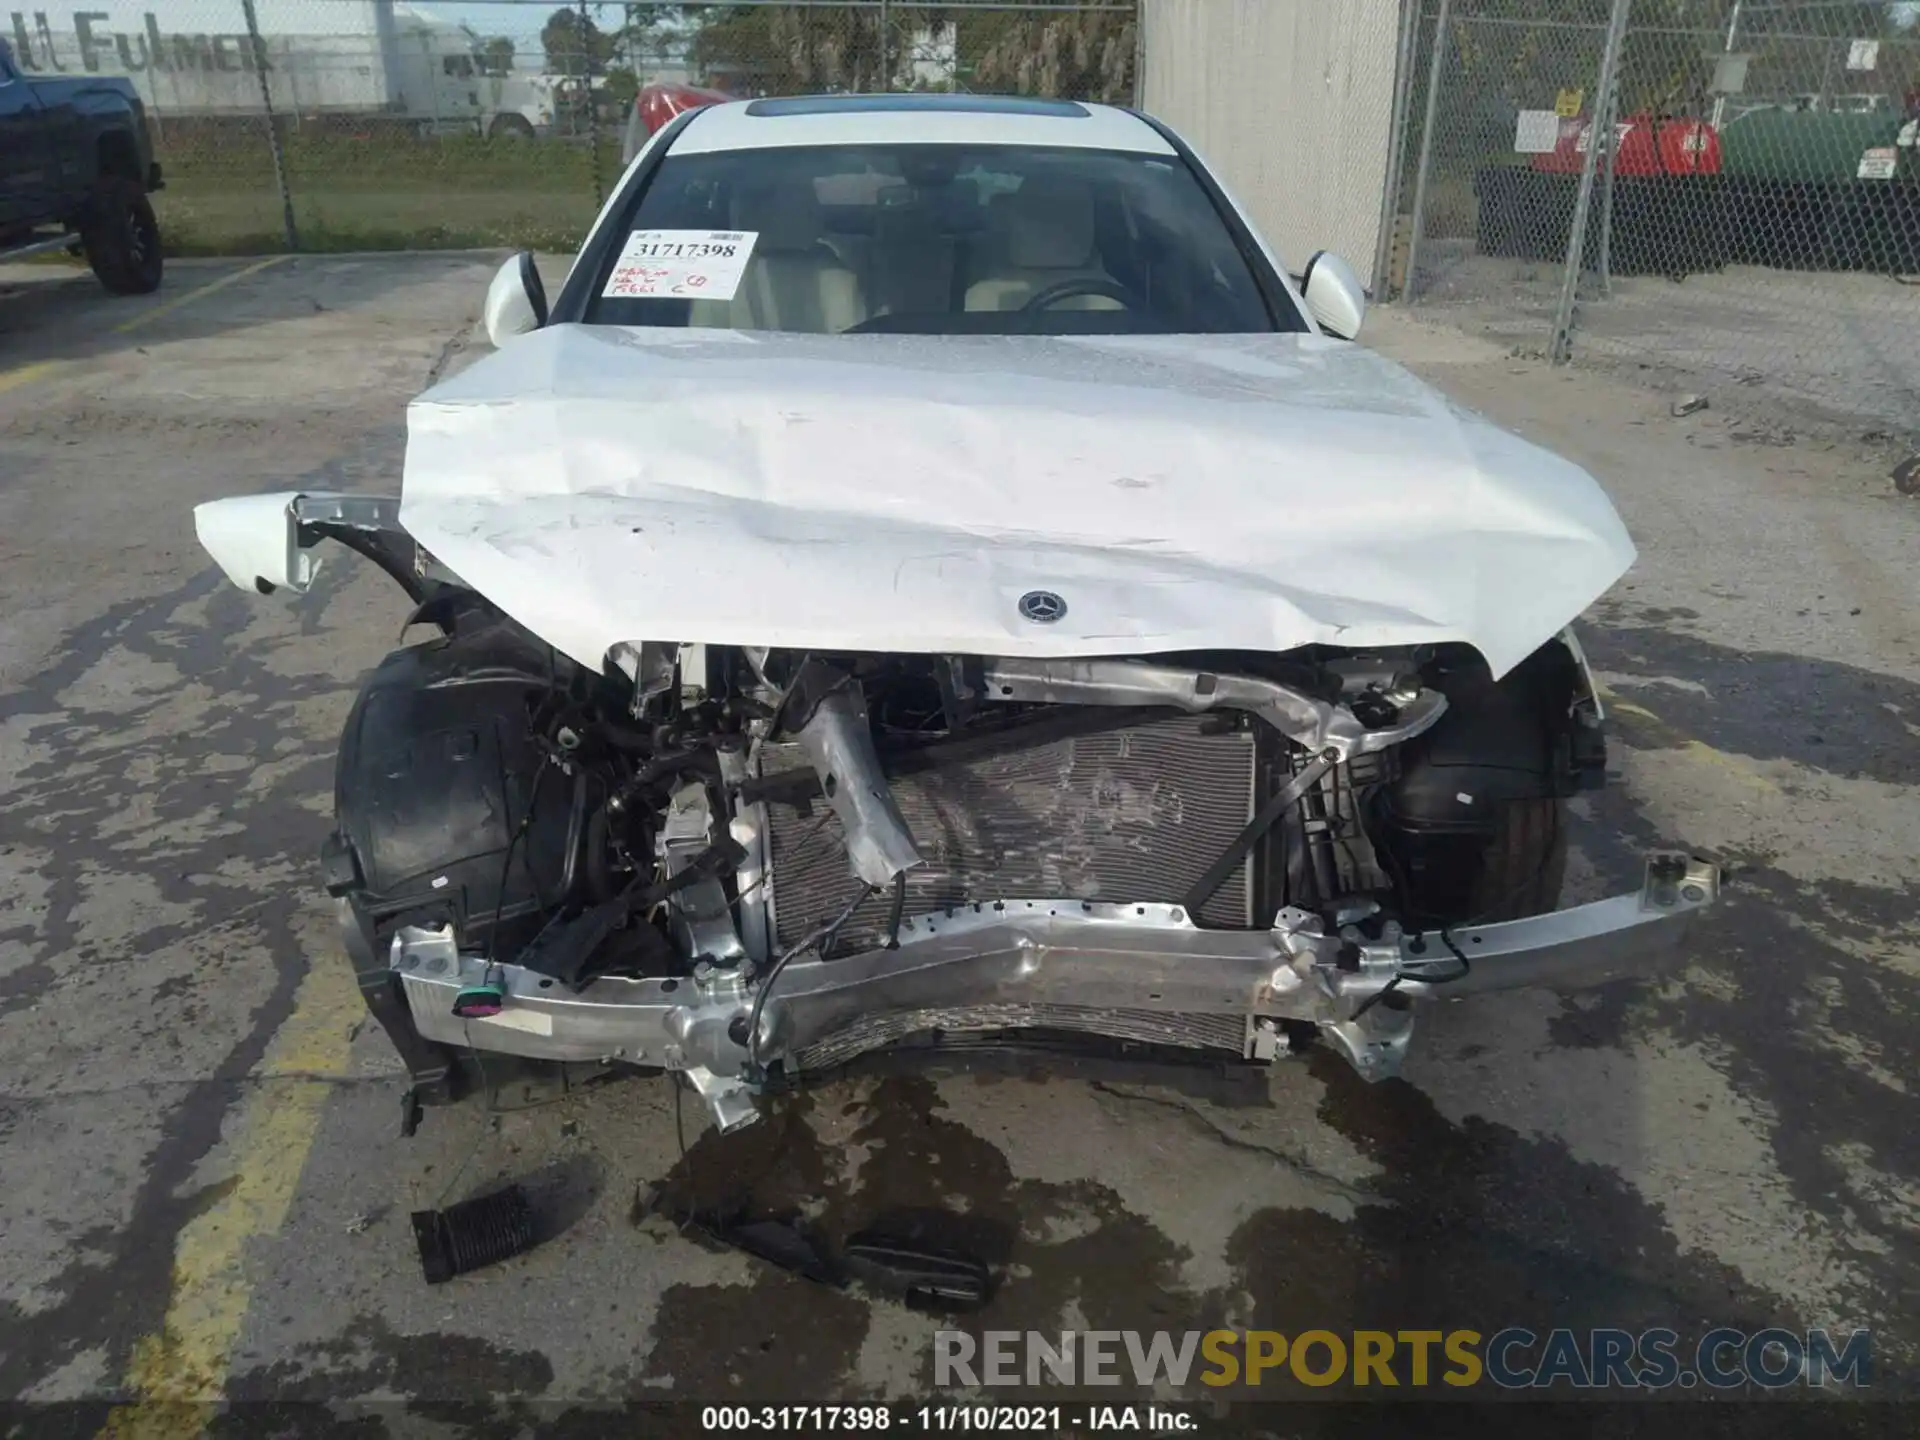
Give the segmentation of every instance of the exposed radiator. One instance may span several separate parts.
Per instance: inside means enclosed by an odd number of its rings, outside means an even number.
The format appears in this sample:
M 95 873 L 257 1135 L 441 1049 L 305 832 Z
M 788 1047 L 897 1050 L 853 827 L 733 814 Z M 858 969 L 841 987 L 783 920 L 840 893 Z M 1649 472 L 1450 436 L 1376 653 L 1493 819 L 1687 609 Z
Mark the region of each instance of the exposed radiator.
M 926 864 L 907 874 L 906 915 L 918 915 L 972 902 L 1005 898 L 1063 898 L 1120 902 L 1176 902 L 1205 872 L 1252 817 L 1256 742 L 1244 729 L 1223 730 L 1217 718 L 1179 716 L 1038 743 L 891 780 L 892 789 Z M 808 808 L 771 803 L 771 895 L 778 943 L 789 944 L 845 905 L 856 891 L 836 820 L 817 796 Z M 1200 911 L 1200 922 L 1228 928 L 1253 924 L 1249 868 L 1242 865 Z M 870 897 L 849 919 L 834 953 L 868 948 L 884 940 L 891 896 Z M 775 746 L 763 755 L 763 774 L 806 767 L 796 747 Z

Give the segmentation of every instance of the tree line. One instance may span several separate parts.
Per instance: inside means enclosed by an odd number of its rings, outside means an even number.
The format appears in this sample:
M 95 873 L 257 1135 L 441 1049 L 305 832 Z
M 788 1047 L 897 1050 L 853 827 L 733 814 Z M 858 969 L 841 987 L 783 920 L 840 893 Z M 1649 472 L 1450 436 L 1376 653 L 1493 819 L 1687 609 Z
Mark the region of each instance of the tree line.
M 1126 102 L 1132 99 L 1137 28 L 1132 6 L 1105 11 L 1057 8 L 1086 0 L 1028 0 L 1028 9 L 983 12 L 963 4 L 898 4 L 884 11 L 875 3 L 737 6 L 691 0 L 554 8 L 541 28 L 540 42 L 548 73 L 590 78 L 629 99 L 638 72 L 671 57 L 682 62 L 696 80 L 716 82 L 745 95 L 942 88 L 1053 95 Z M 514 64 L 514 41 L 497 36 L 480 42 L 483 67 L 503 72 Z M 619 23 L 601 23 L 609 10 Z

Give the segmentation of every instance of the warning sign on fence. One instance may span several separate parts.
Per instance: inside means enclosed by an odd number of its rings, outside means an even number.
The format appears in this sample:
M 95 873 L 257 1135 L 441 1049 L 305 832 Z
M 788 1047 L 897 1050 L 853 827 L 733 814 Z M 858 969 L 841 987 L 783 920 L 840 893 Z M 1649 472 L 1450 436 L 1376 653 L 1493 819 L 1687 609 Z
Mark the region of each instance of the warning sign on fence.
M 1895 177 L 1897 166 L 1897 149 L 1892 146 L 1870 148 L 1864 151 L 1859 162 L 1856 174 L 1856 179 L 1892 181 Z
M 1523 154 L 1549 154 L 1556 149 L 1560 131 L 1560 118 L 1554 111 L 1536 110 L 1523 110 L 1518 113 L 1514 151 Z

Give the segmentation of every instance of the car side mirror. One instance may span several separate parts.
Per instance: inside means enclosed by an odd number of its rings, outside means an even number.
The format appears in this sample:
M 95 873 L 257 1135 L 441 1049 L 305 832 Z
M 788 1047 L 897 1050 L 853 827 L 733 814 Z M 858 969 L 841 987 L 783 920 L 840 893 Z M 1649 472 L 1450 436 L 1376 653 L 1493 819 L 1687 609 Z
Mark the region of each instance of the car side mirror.
M 1367 304 L 1365 290 L 1352 268 L 1337 255 L 1321 250 L 1309 261 L 1301 280 L 1303 297 L 1310 312 L 1322 330 L 1339 338 L 1350 340 L 1356 339 L 1364 320 Z
M 496 273 L 489 286 L 483 312 L 484 325 L 491 343 L 497 348 L 513 338 L 545 326 L 548 318 L 548 304 L 543 284 L 531 253 L 522 251 L 509 258 Z

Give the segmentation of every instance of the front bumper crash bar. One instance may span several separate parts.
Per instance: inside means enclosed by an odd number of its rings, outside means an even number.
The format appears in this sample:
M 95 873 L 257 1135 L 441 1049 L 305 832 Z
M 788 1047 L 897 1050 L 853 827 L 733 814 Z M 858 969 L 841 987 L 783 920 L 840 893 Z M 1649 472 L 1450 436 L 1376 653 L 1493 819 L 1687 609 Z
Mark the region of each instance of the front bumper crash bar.
M 1520 988 L 1580 989 L 1671 964 L 1691 920 L 1717 899 L 1721 875 L 1708 862 L 1655 856 L 1639 891 L 1538 917 L 1414 936 L 1387 925 L 1375 939 L 1325 934 L 1318 917 L 1284 910 L 1269 931 L 1200 929 L 1180 905 L 1008 899 L 904 921 L 897 946 L 831 959 L 795 957 L 762 1010 L 760 1054 L 793 1067 L 808 1048 L 874 1014 L 978 1009 L 984 1020 L 1034 1006 L 1054 1015 L 1090 1005 L 1138 1012 L 1243 1017 L 1250 1038 L 1264 1019 L 1314 1022 L 1369 1080 L 1395 1074 L 1410 1035 L 1413 1007 L 1402 1003 Z M 507 992 L 499 1015 L 462 1020 L 451 1012 L 456 991 L 485 977 L 485 959 L 458 953 L 451 931 L 407 927 L 394 937 L 390 960 L 420 1034 L 440 1043 L 558 1061 L 615 1061 L 687 1071 L 718 1116 L 738 1125 L 753 1077 L 744 1040 L 755 987 L 739 968 L 698 967 L 692 977 L 650 979 L 599 978 L 578 991 L 516 964 L 494 967 Z

